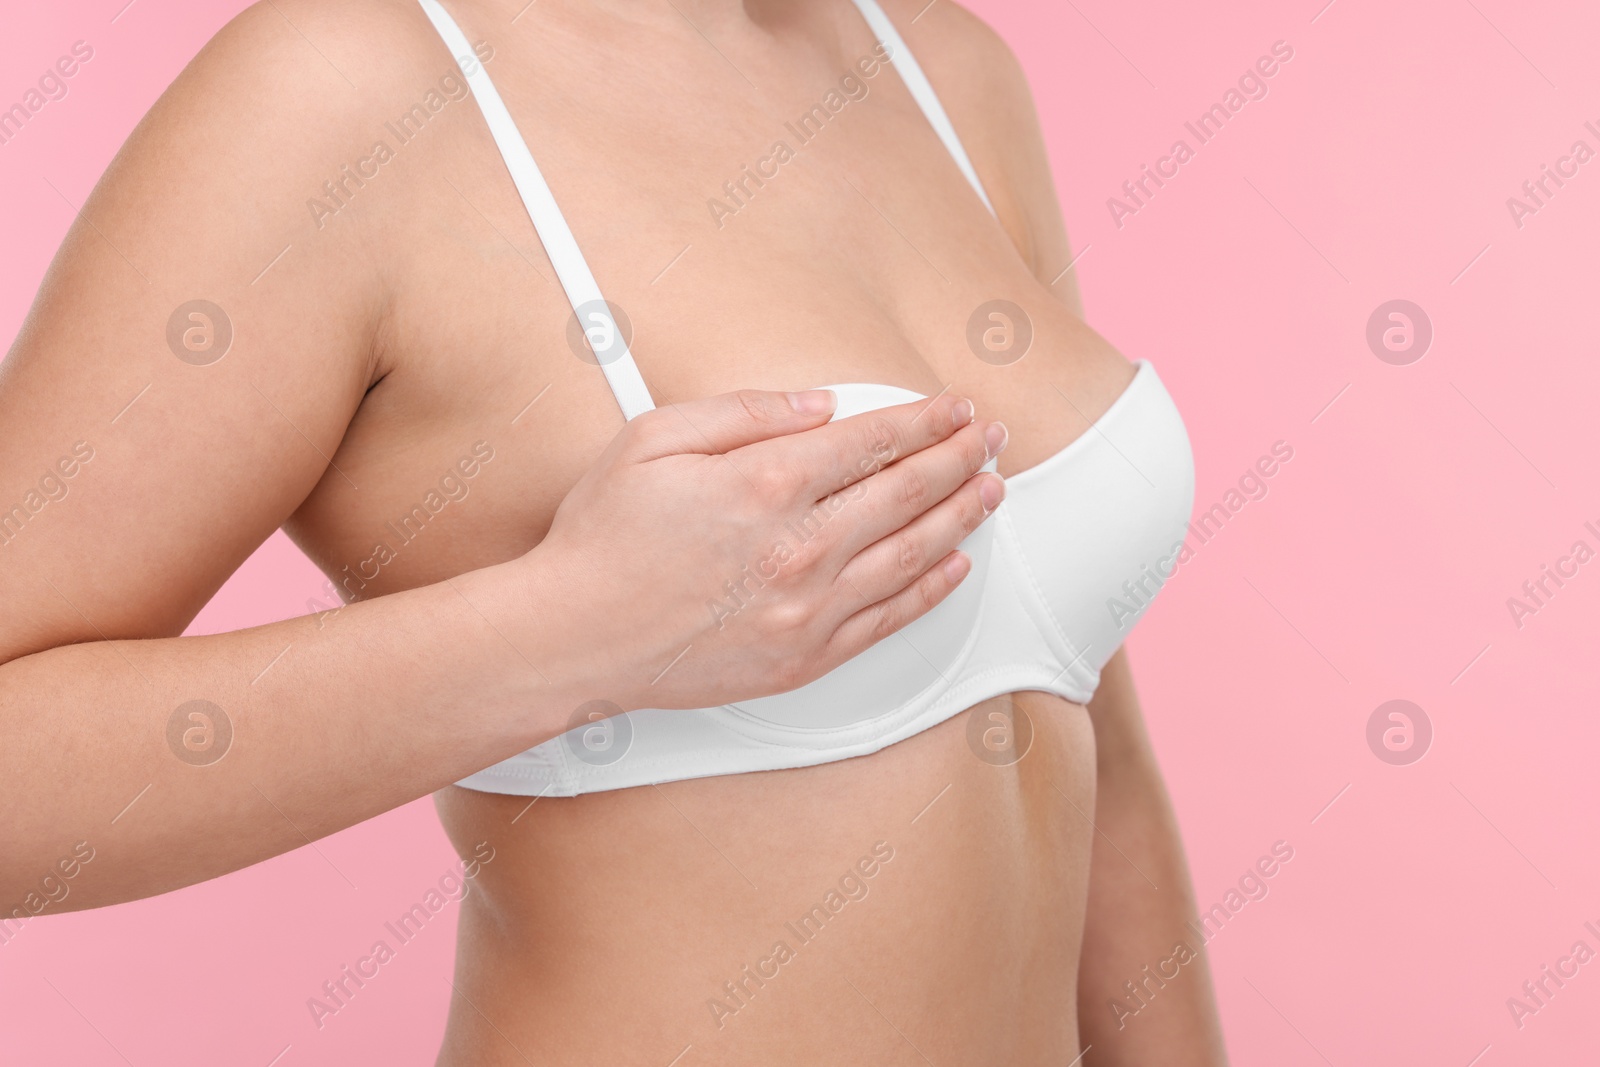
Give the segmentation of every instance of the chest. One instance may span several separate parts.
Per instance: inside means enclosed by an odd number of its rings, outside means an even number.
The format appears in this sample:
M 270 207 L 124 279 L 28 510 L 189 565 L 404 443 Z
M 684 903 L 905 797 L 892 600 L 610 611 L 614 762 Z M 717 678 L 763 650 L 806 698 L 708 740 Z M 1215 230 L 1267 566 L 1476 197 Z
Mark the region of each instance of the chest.
M 501 47 L 486 65 L 543 172 L 658 404 L 746 387 L 788 389 L 840 382 L 882 382 L 929 394 L 953 389 L 1009 424 L 1013 468 L 1026 467 L 1065 446 L 1118 393 L 1132 371 L 1056 299 L 1024 262 L 1025 228 L 1003 182 L 989 181 L 1004 224 L 996 221 L 966 182 L 890 66 L 870 61 L 874 42 L 864 31 L 828 48 L 795 47 L 769 62 L 761 91 L 677 41 L 658 42 L 651 61 L 599 84 L 582 78 L 581 49 Z M 392 288 L 382 339 L 390 368 L 357 412 L 335 459 L 351 479 L 326 479 L 296 516 L 290 530 L 325 571 L 363 562 L 372 594 L 417 585 L 522 553 L 540 540 L 560 500 L 623 422 L 536 231 L 470 96 L 449 103 L 421 130 L 384 214 L 380 250 Z M 1005 160 L 978 161 L 984 172 L 1003 176 Z

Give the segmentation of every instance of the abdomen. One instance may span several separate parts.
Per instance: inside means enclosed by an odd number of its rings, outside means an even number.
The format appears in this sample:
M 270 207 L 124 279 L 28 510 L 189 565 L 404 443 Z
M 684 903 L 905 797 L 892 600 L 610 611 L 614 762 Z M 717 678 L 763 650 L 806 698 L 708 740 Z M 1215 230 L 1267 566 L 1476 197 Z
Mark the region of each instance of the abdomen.
M 451 787 L 437 795 L 444 826 L 463 857 L 488 840 L 496 858 L 480 870 L 461 912 L 456 999 L 440 1063 L 669 1064 L 802 1064 L 868 1065 L 942 1063 L 1064 1063 L 1076 1055 L 1076 976 L 1088 877 L 1095 784 L 1094 738 L 1085 709 L 1042 693 L 994 699 L 875 754 L 809 768 L 724 776 L 539 801 Z

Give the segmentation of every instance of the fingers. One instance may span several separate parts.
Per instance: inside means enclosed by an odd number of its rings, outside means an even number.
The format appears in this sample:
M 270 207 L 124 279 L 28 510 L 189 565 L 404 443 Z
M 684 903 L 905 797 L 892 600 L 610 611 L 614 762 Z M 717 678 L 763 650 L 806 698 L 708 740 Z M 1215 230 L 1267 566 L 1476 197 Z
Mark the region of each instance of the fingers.
M 973 422 L 940 444 L 914 453 L 821 504 L 832 512 L 850 512 L 850 522 L 836 525 L 839 549 L 848 557 L 909 524 L 949 497 L 1003 449 L 1007 438 L 1006 428 L 999 422 Z M 954 542 L 926 559 L 931 560 L 954 546 Z
M 835 663 L 844 662 L 920 618 L 942 602 L 971 571 L 971 559 L 955 548 L 990 515 L 1004 498 L 1004 483 L 998 474 L 986 472 L 972 478 L 955 493 L 902 530 L 879 541 L 857 555 L 841 574 L 841 584 L 872 603 L 851 615 L 836 629 L 829 647 Z
M 633 456 L 642 460 L 687 453 L 717 454 L 822 426 L 836 409 L 836 397 L 830 390 L 811 390 L 795 393 L 755 390 L 741 390 L 703 399 L 670 405 L 642 414 L 633 421 L 637 438 L 633 445 Z
M 757 444 L 745 450 L 754 466 L 782 471 L 795 479 L 801 495 L 817 501 L 869 476 L 888 465 L 943 441 L 973 421 L 973 404 L 964 398 L 942 396 L 929 400 L 882 408 L 832 422 L 808 434 Z
M 834 664 L 845 662 L 924 615 L 943 601 L 970 572 L 972 562 L 963 552 L 951 552 L 913 582 L 888 598 L 872 604 L 849 617 L 837 628 L 829 645 L 828 658 Z
M 935 563 L 944 559 L 989 516 L 1004 498 L 1004 481 L 998 474 L 986 472 L 969 479 L 959 490 L 912 522 L 862 549 L 841 569 L 840 580 L 849 589 L 873 603 L 893 597 L 924 576 Z

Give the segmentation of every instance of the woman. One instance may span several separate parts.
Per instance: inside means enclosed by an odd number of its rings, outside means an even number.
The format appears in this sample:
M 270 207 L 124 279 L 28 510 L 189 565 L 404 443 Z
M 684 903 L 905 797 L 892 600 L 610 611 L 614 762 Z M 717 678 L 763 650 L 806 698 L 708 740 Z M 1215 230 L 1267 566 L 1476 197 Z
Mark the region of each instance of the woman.
M 252 7 L 207 46 L 140 125 L 83 210 L 4 369 L 4 468 L 20 479 L 81 441 L 78 499 L 35 512 L 7 544 L 4 692 L 6 808 L 20 812 L 6 890 L 90 827 L 105 840 L 79 907 L 157 893 L 280 853 L 429 792 L 463 858 L 491 855 L 464 901 L 444 1063 L 1064 1063 L 1223 1062 L 1203 958 L 1154 991 L 1145 968 L 1188 939 L 1193 907 L 1180 844 L 1119 644 L 1169 570 L 1193 492 L 1187 440 L 1152 367 L 1131 365 L 1082 323 L 1046 157 L 1021 72 L 995 35 L 953 4 L 682 0 L 574 3 L 349 1 Z M 208 638 L 174 638 L 250 550 L 281 524 L 353 604 L 322 616 Z

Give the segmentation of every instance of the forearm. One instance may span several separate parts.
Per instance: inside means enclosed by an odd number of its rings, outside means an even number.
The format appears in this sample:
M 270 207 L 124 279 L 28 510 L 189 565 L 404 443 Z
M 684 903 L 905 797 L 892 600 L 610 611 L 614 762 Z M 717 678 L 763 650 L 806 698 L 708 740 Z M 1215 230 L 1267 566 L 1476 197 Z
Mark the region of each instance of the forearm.
M 956 548 L 1000 503 L 998 478 L 979 471 L 1004 446 L 1003 428 L 973 417 L 970 403 L 950 395 L 831 422 L 832 396 L 744 391 L 657 409 L 631 421 L 564 498 L 539 546 L 513 561 L 314 617 L 213 637 L 103 640 L 90 614 L 117 619 L 117 633 L 169 634 L 205 583 L 195 582 L 193 550 L 171 534 L 121 546 L 127 560 L 78 574 L 70 596 L 42 575 L 95 562 L 95 531 L 33 544 L 52 568 L 12 554 L 0 572 L 0 650 L 11 649 L 0 677 L 0 929 L 15 900 L 36 891 L 81 842 L 95 850 L 93 877 L 76 878 L 71 907 L 95 906 L 163 892 L 257 862 L 419 797 L 565 731 L 580 706 L 603 699 L 619 709 L 712 707 L 805 685 L 941 603 L 968 572 Z M 853 520 L 814 532 L 729 620 L 711 598 L 782 548 L 814 516 L 828 487 L 859 486 Z M 229 725 L 231 739 L 207 738 L 195 709 Z M 235 510 L 219 504 L 210 525 L 238 522 Z M 867 470 L 860 456 L 897 456 L 882 469 Z M 126 504 L 112 514 L 123 529 L 152 530 L 127 521 Z
M 1124 655 L 1120 653 L 1108 667 L 1090 712 L 1096 727 L 1098 778 L 1095 818 L 1096 828 L 1078 995 L 1082 1042 L 1094 1045 L 1097 1062 L 1104 1066 L 1160 1063 L 1174 1067 L 1210 1067 L 1227 1063 L 1203 941 L 1198 936 L 1194 895 L 1176 818 L 1145 732 Z
M 0 858 L 0 912 L 8 916 L 79 841 L 87 842 L 95 857 L 56 910 L 98 906 L 164 892 L 258 862 L 389 810 L 560 732 L 583 687 L 573 679 L 540 680 L 540 631 L 508 607 L 509 569 L 518 563 L 468 573 L 453 580 L 307 617 L 222 635 L 70 645 L 30 655 L 0 667 L 0 805 L 6 812 Z

